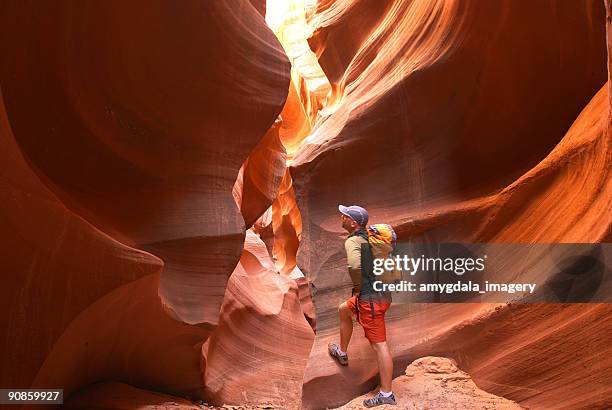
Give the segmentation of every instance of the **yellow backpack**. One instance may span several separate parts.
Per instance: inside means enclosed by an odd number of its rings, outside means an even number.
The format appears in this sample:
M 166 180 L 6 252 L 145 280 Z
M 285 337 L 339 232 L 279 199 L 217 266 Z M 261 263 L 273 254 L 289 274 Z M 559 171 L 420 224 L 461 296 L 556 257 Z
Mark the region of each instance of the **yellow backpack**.
M 367 227 L 368 239 L 372 253 L 373 259 L 385 259 L 391 257 L 395 242 L 397 238 L 396 234 L 391 226 L 387 224 L 375 224 Z M 390 270 L 385 269 L 381 275 L 377 277 L 378 279 L 387 284 L 399 282 L 402 278 L 402 272 L 397 268 Z

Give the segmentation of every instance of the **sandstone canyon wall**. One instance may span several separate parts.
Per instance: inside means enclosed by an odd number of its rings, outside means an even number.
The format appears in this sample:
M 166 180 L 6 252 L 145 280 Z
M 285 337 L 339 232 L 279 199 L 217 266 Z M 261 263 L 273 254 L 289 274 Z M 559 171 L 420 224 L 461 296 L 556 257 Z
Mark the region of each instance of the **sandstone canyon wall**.
M 213 2 L 187 1 L 179 6 L 167 1 L 125 3 L 118 1 L 89 4 L 68 1 L 42 5 L 19 2 L 6 3 L 3 25 L 3 92 L 16 139 L 32 165 L 72 210 L 84 215 L 99 228 L 162 257 L 167 265 L 161 278 L 160 296 L 177 318 L 189 323 L 216 323 L 227 277 L 240 257 L 245 228 L 231 193 L 239 168 L 279 114 L 287 94 L 289 62 L 260 15 L 245 1 Z M 50 156 L 51 147 L 63 147 Z
M 318 409 L 331 396 L 345 401 L 375 384 L 372 356 L 364 338 L 353 340 L 352 360 L 360 363 L 352 369 L 339 371 L 326 357 L 325 344 L 337 338 L 337 306 L 350 291 L 343 260 L 341 231 L 337 217 L 337 204 L 359 203 L 370 210 L 370 221 L 392 223 L 403 240 L 514 243 L 597 242 L 609 239 L 611 220 L 610 146 L 605 43 L 605 9 L 602 2 L 406 2 L 389 2 L 382 18 L 372 21 L 381 11 L 365 12 L 364 1 L 339 13 L 327 11 L 321 21 L 333 21 L 315 30 L 313 43 L 324 70 L 336 79 L 338 92 L 333 107 L 325 113 L 292 162 L 292 176 L 304 227 L 297 262 L 316 288 L 317 334 L 304 380 L 304 406 Z M 517 360 L 511 368 L 482 358 L 477 348 L 466 352 L 457 333 L 469 323 L 481 323 L 481 330 L 497 326 L 490 316 L 495 305 L 395 305 L 388 314 L 390 338 L 398 372 L 421 354 L 448 355 L 457 359 L 487 390 L 532 406 L 604 407 L 611 388 L 597 370 L 586 374 L 545 364 L 550 362 L 565 363 L 575 356 L 569 345 L 580 345 L 578 362 L 586 366 L 603 353 L 596 346 L 605 343 L 607 304 L 583 316 L 580 324 L 590 336 L 569 333 L 566 341 L 558 338 L 578 323 L 563 319 L 563 306 L 531 306 L 523 318 L 558 317 L 559 328 L 544 338 L 558 348 L 544 353 L 536 335 L 525 330 L 520 355 L 495 349 L 498 360 Z M 564 394 L 532 377 L 531 372 L 546 373 L 566 389 Z M 479 332 L 462 335 L 476 346 L 498 345 Z M 351 35 L 354 24 L 360 24 L 363 41 Z M 355 386 L 353 391 L 333 391 L 336 384 Z M 355 54 L 347 57 L 346 43 Z M 326 391 L 325 400 L 316 392 Z
M 2 142 L 14 148 L 3 148 L 11 208 L 5 208 L 3 274 L 11 278 L 4 290 L 9 320 L 3 320 L 7 346 L 22 346 L 3 357 L 2 386 L 61 385 L 68 396 L 75 388 L 103 379 L 119 380 L 147 388 L 197 397 L 202 395 L 201 346 L 218 321 L 226 283 L 242 252 L 245 234 L 244 221 L 231 193 L 241 166 L 271 126 L 286 101 L 290 63 L 260 14 L 246 0 L 221 2 L 187 1 L 179 5 L 171 1 L 82 3 L 70 1 L 41 4 L 16 1 L 3 3 L 1 44 L 3 57 L 0 79 L 4 100 Z M 34 322 L 46 323 L 41 329 Z
M 350 292 L 336 205 L 357 203 L 368 208 L 371 222 L 392 223 L 402 241 L 511 243 L 608 242 L 612 239 L 612 181 L 611 4 L 609 0 L 535 0 L 457 1 L 453 0 L 129 1 L 39 3 L 10 0 L 4 3 L 0 32 L 0 139 L 2 203 L 3 347 L 0 387 L 64 387 L 66 397 L 99 381 L 121 382 L 100 385 L 101 391 L 138 396 L 141 403 L 153 396 L 124 385 L 220 404 L 260 403 L 279 408 L 324 408 L 348 403 L 377 385 L 374 356 L 357 326 L 350 346 L 351 366 L 341 369 L 327 356 L 326 343 L 337 339 L 337 306 Z M 612 310 L 608 304 L 396 304 L 388 314 L 388 331 L 397 377 L 417 358 L 436 355 L 452 358 L 481 389 L 533 408 L 604 408 L 612 406 L 611 359 Z M 73 406 L 86 406 L 96 395 L 76 394 Z

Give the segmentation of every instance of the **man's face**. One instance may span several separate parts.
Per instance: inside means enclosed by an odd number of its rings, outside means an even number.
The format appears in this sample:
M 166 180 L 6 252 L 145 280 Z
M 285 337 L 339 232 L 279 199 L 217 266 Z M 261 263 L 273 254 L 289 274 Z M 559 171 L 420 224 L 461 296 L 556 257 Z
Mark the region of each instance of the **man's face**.
M 341 220 L 342 226 L 345 230 L 349 232 L 349 233 L 354 231 L 357 227 L 357 223 L 351 218 L 343 214 L 339 214 L 341 215 Z

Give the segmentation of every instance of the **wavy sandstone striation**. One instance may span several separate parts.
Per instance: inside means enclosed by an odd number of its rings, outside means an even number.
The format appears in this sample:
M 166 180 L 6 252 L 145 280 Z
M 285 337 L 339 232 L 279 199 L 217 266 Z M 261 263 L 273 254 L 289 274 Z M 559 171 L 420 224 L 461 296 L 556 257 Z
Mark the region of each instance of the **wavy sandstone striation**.
M 441 336 L 427 341 L 405 355 L 398 355 L 396 361 L 401 365 L 425 354 L 434 354 L 454 357 L 462 368 L 471 375 L 479 387 L 491 393 L 511 399 L 528 408 L 558 408 L 565 409 L 588 408 L 610 408 L 612 388 L 606 375 L 611 365 L 610 358 L 609 336 L 612 326 L 609 316 L 612 312 L 609 304 L 542 304 L 538 305 L 509 305 L 460 324 Z
M 286 151 L 280 139 L 279 132 L 282 121 L 277 120 L 266 133 L 258 144 L 251 152 L 241 168 L 233 189 L 234 200 L 240 209 L 247 228 L 251 227 L 264 213 L 270 207 L 277 196 L 286 172 Z
M 203 360 L 204 382 L 210 398 L 217 404 L 246 402 L 255 403 L 272 403 L 283 408 L 297 407 L 301 400 L 301 388 L 303 375 L 314 334 L 302 311 L 298 284 L 292 279 L 280 275 L 259 236 L 251 231 L 247 231 L 245 246 L 240 262 L 230 277 L 221 311 L 219 326 L 203 347 Z
M 5 4 L 2 22 L 3 65 L 0 71 L 8 114 L 18 143 L 36 171 L 69 207 L 104 231 L 126 242 L 150 251 L 164 260 L 165 268 L 160 281 L 160 294 L 168 310 L 178 319 L 188 323 L 216 323 L 227 277 L 240 257 L 244 235 L 244 224 L 232 197 L 232 187 L 242 163 L 275 120 L 285 102 L 289 80 L 289 62 L 273 33 L 266 27 L 262 16 L 246 0 L 169 2 L 160 0 L 125 2 L 35 4 L 16 1 Z
M 403 240 L 536 243 L 559 242 L 596 242 L 608 239 L 612 220 L 609 202 L 612 192 L 610 173 L 609 102 L 606 93 L 604 10 L 601 2 L 562 3 L 541 0 L 524 4 L 508 1 L 495 5 L 484 2 L 413 2 L 391 1 L 383 12 L 374 9 L 370 20 L 355 7 L 346 7 L 316 32 L 313 47 L 320 47 L 322 69 L 338 78 L 334 101 L 293 159 L 291 171 L 303 225 L 298 264 L 316 288 L 317 334 L 305 378 L 303 404 L 308 408 L 337 405 L 369 389 L 375 382 L 374 359 L 358 328 L 351 349 L 354 369 L 339 369 L 326 357 L 325 344 L 337 338 L 337 304 L 347 297 L 349 286 L 342 253 L 342 239 L 336 211 L 338 203 L 359 203 L 369 208 L 372 222 L 392 222 Z M 506 367 L 496 368 L 494 362 L 483 364 L 473 378 L 492 393 L 538 405 L 559 406 L 571 395 L 573 406 L 601 405 L 609 390 L 599 379 L 591 390 L 576 381 L 585 375 L 547 365 L 547 361 L 565 362 L 575 357 L 573 348 L 543 352 L 539 334 L 524 332 L 526 354 L 518 356 L 514 374 Z M 495 305 L 397 305 L 391 309 L 388 328 L 393 351 L 400 368 L 420 355 L 433 354 L 433 341 L 472 321 L 486 325 Z M 569 345 L 595 346 L 602 334 L 596 323 L 609 308 L 603 304 L 585 315 L 585 332 L 566 341 Z M 352 42 L 343 27 L 359 20 L 369 34 L 361 44 L 349 46 L 356 53 L 348 59 L 343 44 Z M 563 319 L 562 304 L 548 307 L 530 306 L 521 320 L 543 321 L 547 314 Z M 463 363 L 480 363 L 480 352 L 474 348 L 469 354 L 448 344 L 435 346 L 436 351 L 462 357 Z M 582 365 L 591 362 L 601 351 L 583 348 L 576 359 Z M 548 377 L 556 377 L 558 388 L 545 384 Z M 549 332 L 543 339 L 552 343 L 558 334 Z M 340 392 L 331 390 L 337 383 L 347 387 Z M 579 339 L 591 334 L 586 345 Z M 528 374 L 529 363 L 538 366 Z M 569 390 L 559 395 L 560 385 Z
M 358 198 L 377 214 L 378 205 L 382 214 L 408 215 L 488 194 L 506 186 L 537 163 L 554 147 L 585 105 L 605 81 L 605 57 L 603 27 L 603 8 L 600 2 L 593 1 L 560 5 L 550 1 L 530 2 L 528 17 L 518 2 L 502 1 L 503 6 L 476 2 L 396 2 L 376 27 L 377 40 L 368 40 L 354 57 L 343 79 L 344 87 L 329 115 L 322 119 L 294 159 L 292 169 L 297 193 L 305 185 L 303 196 L 314 204 L 304 207 L 305 217 L 320 225 L 325 223 L 323 210 L 332 208 L 339 202 Z M 367 165 L 352 173 L 337 171 L 360 156 Z M 340 37 L 336 43 L 327 42 L 325 50 L 342 47 Z M 364 72 L 363 77 L 348 74 L 355 71 Z M 514 30 L 519 21 L 524 30 Z M 351 183 L 358 175 L 361 184 Z
M 3 165 L 0 171 L 2 229 L 1 234 L 3 285 L 0 292 L 4 313 L 0 325 L 3 335 L 0 380 L 2 386 L 29 389 L 50 351 L 81 312 L 104 295 L 133 281 L 161 271 L 163 264 L 161 260 L 150 254 L 124 245 L 103 233 L 69 210 L 46 188 L 32 171 L 17 146 L 9 124 L 3 102 L 0 95 L 0 151 Z M 72 368 L 72 376 L 78 378 L 82 376 L 81 371 Z M 67 395 L 74 385 L 65 385 Z M 51 381 L 62 385 L 60 380 Z M 88 382 L 82 377 L 79 382 Z M 110 354 L 108 346 L 105 353 Z
M 245 1 L 233 0 L 225 2 L 148 2 L 83 4 L 65 1 L 50 6 L 10 1 L 3 6 L 1 43 L 5 62 L 0 69 L 8 116 L 3 115 L 2 144 L 9 142 L 8 120 L 15 136 L 11 150 L 4 149 L 8 195 L 16 199 L 4 209 L 18 221 L 3 231 L 4 267 L 24 275 L 5 286 L 8 321 L 2 321 L 9 337 L 3 369 L 12 369 L 4 386 L 64 386 L 66 397 L 79 387 L 102 380 L 117 380 L 141 387 L 175 394 L 203 397 L 201 347 L 218 319 L 226 281 L 242 254 L 245 224 L 231 194 L 239 171 L 247 156 L 279 159 L 282 164 L 275 180 L 279 185 L 285 173 L 284 150 L 276 137 L 264 138 L 284 105 L 289 81 L 289 61 L 261 15 Z M 276 186 L 249 168 L 246 197 L 269 194 L 270 207 Z M 256 151 L 261 139 L 277 141 L 274 152 Z M 124 243 L 149 251 L 164 260 L 163 274 L 161 259 L 117 242 L 106 233 Z M 29 165 L 10 162 L 23 153 Z M 311 333 L 297 301 L 297 312 Z M 35 172 L 53 194 L 45 189 L 29 168 Z M 37 302 L 26 310 L 24 300 Z M 58 300 L 65 307 L 53 310 Z M 30 204 L 28 198 L 43 199 Z
M 286 104 L 281 112 L 282 124 L 280 132 L 281 138 L 290 156 L 294 154 L 300 146 L 303 140 L 311 131 L 318 118 L 319 111 L 327 105 L 332 89 L 328 79 L 322 69 L 315 53 L 311 49 L 307 39 L 312 35 L 312 28 L 308 18 L 316 8 L 316 0 L 268 0 L 265 19 L 268 25 L 278 38 L 291 62 L 291 82 Z
M 159 274 L 154 274 L 126 284 L 106 294 L 81 311 L 64 331 L 55 344 L 48 352 L 44 363 L 32 383 L 34 387 L 63 386 L 67 398 L 74 390 L 102 381 L 114 380 L 138 387 L 185 397 L 200 398 L 205 397 L 200 364 L 201 346 L 210 335 L 210 330 L 176 321 L 168 315 L 160 302 L 158 292 L 160 279 Z
M 0 233 L 5 284 L 1 298 L 6 314 L 0 323 L 6 335 L 0 387 L 62 386 L 75 407 L 93 407 L 100 394 L 117 396 L 108 406 L 137 406 L 172 400 L 141 389 L 221 403 L 254 403 L 279 407 L 323 408 L 345 404 L 376 386 L 374 356 L 357 325 L 349 351 L 352 365 L 341 369 L 327 356 L 326 343 L 337 339 L 337 306 L 350 293 L 336 205 L 358 203 L 369 208 L 372 222 L 392 223 L 403 240 L 532 243 L 609 241 L 612 237 L 612 125 L 610 80 L 607 85 L 604 15 L 607 6 L 608 66 L 612 71 L 610 0 L 561 1 L 357 0 L 277 0 L 81 2 L 62 0 L 52 4 L 6 1 L 0 20 L 3 62 L 0 68 L 0 143 L 3 228 Z M 515 406 L 475 388 L 536 408 L 610 408 L 610 305 L 395 304 L 388 315 L 388 334 L 398 374 L 420 356 L 448 356 L 473 377 L 465 404 Z M 407 398 L 424 399 L 418 389 L 440 380 L 405 383 L 400 378 L 397 390 Z M 437 359 L 422 359 L 411 366 L 430 378 Z M 447 384 L 467 379 L 451 365 Z
M 278 406 L 284 408 L 298 408 L 301 401 L 301 387 L 307 360 L 314 337 L 314 310 L 307 280 L 296 265 L 296 256 L 301 228 L 301 222 L 292 189 L 290 176 L 286 166 L 286 151 L 279 134 L 284 121 L 281 116 L 244 162 L 233 190 L 234 198 L 241 210 L 247 226 L 253 225 L 246 233 L 245 243 L 240 261 L 230 276 L 221 308 L 219 324 L 202 348 L 201 368 L 207 401 L 220 405 L 230 403 L 240 404 L 244 402 Z M 267 382 L 261 383 L 263 377 Z

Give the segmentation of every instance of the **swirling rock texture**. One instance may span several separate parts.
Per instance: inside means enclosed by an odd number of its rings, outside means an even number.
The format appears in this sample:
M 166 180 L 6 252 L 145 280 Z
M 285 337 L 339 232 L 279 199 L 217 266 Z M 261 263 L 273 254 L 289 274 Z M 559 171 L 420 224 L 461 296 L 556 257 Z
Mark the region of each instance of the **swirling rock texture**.
M 325 356 L 325 344 L 337 338 L 336 306 L 347 296 L 348 288 L 336 211 L 338 203 L 358 203 L 370 209 L 371 221 L 393 223 L 403 240 L 428 241 L 547 243 L 552 242 L 597 242 L 609 239 L 612 216 L 610 168 L 609 103 L 606 83 L 605 10 L 602 2 L 559 3 L 550 1 L 520 2 L 388 2 L 380 20 L 367 19 L 381 14 L 379 9 L 365 15 L 366 7 L 335 2 L 321 13 L 313 42 L 324 70 L 337 80 L 335 100 L 294 158 L 291 169 L 303 226 L 298 264 L 325 298 L 314 298 L 317 309 L 317 335 L 305 377 L 303 398 L 305 408 L 338 404 L 373 386 L 374 360 L 363 337 L 352 341 L 353 369 L 339 371 Z M 532 325 L 556 316 L 560 326 L 545 334 L 524 332 L 520 355 L 492 347 L 498 357 L 516 361 L 511 369 L 484 359 L 478 348 L 465 352 L 457 342 L 443 344 L 434 343 L 473 322 L 497 327 L 490 313 L 496 305 L 395 305 L 389 313 L 389 334 L 398 370 L 420 355 L 431 353 L 455 356 L 468 372 L 475 369 L 474 380 L 489 390 L 528 405 L 569 408 L 608 405 L 610 386 L 598 371 L 581 373 L 563 365 L 547 366 L 576 360 L 584 366 L 611 353 L 593 348 L 608 339 L 600 327 L 610 305 L 580 307 L 584 334 L 571 334 L 574 323 L 562 305 L 530 306 L 520 317 Z M 357 23 L 368 33 L 360 43 L 345 27 Z M 492 343 L 481 332 L 469 335 L 477 346 Z M 542 342 L 558 346 L 555 350 L 543 349 Z M 591 379 L 590 388 L 580 382 L 582 378 Z M 561 332 L 568 338 L 558 345 Z M 347 57 L 345 43 L 354 54 Z M 602 367 L 611 367 L 606 358 Z M 339 392 L 333 386 L 343 384 Z M 552 378 L 555 386 L 545 383 Z
M 298 284 L 292 279 L 279 274 L 262 240 L 253 231 L 248 231 L 242 257 L 227 286 L 219 327 L 203 347 L 204 369 L 204 383 L 209 391 L 208 397 L 214 397 L 218 404 L 233 402 L 238 398 L 246 402 L 268 402 L 284 408 L 299 406 L 303 375 L 314 334 L 302 311 Z M 260 380 L 265 374 L 266 382 Z
M 31 170 L 16 144 L 7 117 L 3 102 L 0 97 L 0 152 L 2 156 L 1 181 L 2 199 L 1 203 L 2 229 L 0 241 L 3 251 L 2 261 L 3 283 L 1 293 L 4 312 L 0 325 L 3 333 L 2 350 L 1 363 L 0 383 L 4 386 L 27 387 L 34 383 L 40 368 L 44 366 L 50 351 L 80 314 L 104 295 L 137 279 L 158 273 L 164 264 L 155 256 L 121 244 L 67 209 L 52 192 L 47 189 Z M 68 394 L 75 386 L 67 383 L 65 388 Z M 86 351 L 88 346 L 80 346 Z
M 33 3 L 4 1 L 1 21 L 0 110 L 3 277 L 2 293 L 4 344 L 0 387 L 62 387 L 72 407 L 131 408 L 173 401 L 167 394 L 203 399 L 211 403 L 250 403 L 283 407 L 323 408 L 345 404 L 376 386 L 374 358 L 358 327 L 349 350 L 352 366 L 339 369 L 326 354 L 326 343 L 337 338 L 337 306 L 350 292 L 336 205 L 358 203 L 369 208 L 372 222 L 392 223 L 402 240 L 529 243 L 609 241 L 612 237 L 611 110 L 609 71 L 612 67 L 610 1 L 307 0 L 131 1 Z M 446 384 L 468 379 L 454 365 L 469 373 L 482 393 L 470 381 L 468 405 L 515 405 L 491 393 L 533 408 L 610 408 L 610 305 L 397 304 L 389 311 L 388 331 L 397 377 L 407 368 L 417 371 L 418 383 L 396 379 L 399 394 L 421 400 L 417 389 L 445 379 L 429 380 L 440 362 L 450 373 Z M 191 402 L 176 398 L 176 407 L 190 408 Z
M 277 121 L 267 132 L 262 139 L 252 151 L 241 168 L 233 188 L 234 199 L 242 214 L 246 227 L 251 227 L 264 214 L 276 198 L 280 187 L 286 173 L 286 152 L 279 135 L 281 121 Z
M 70 209 L 85 216 L 91 223 L 125 242 L 150 251 L 163 259 L 166 265 L 160 282 L 160 295 L 167 308 L 179 321 L 216 324 L 225 282 L 240 257 L 245 227 L 231 193 L 238 171 L 246 158 L 276 119 L 287 96 L 290 63 L 272 32 L 266 27 L 262 16 L 246 1 L 210 2 L 188 1 L 181 4 L 160 0 L 152 2 L 110 2 L 83 4 L 67 1 L 43 5 L 15 1 L 5 3 L 3 17 L 3 92 L 16 139 L 38 173 L 45 178 Z
M 9 319 L 3 319 L 8 355 L 3 355 L 3 386 L 23 387 L 48 385 L 63 386 L 67 397 L 78 387 L 100 380 L 116 380 L 169 393 L 203 397 L 201 346 L 217 324 L 226 282 L 242 255 L 245 223 L 231 193 L 240 168 L 277 119 L 287 96 L 290 63 L 264 19 L 247 1 L 208 2 L 190 1 L 179 3 L 160 1 L 85 3 L 62 1 L 47 5 L 15 1 L 3 2 L 0 81 L 4 96 L 2 143 L 13 144 L 15 149 L 3 148 L 7 198 L 2 235 L 4 276 L 9 276 L 2 301 Z M 285 175 L 284 163 L 277 182 Z

